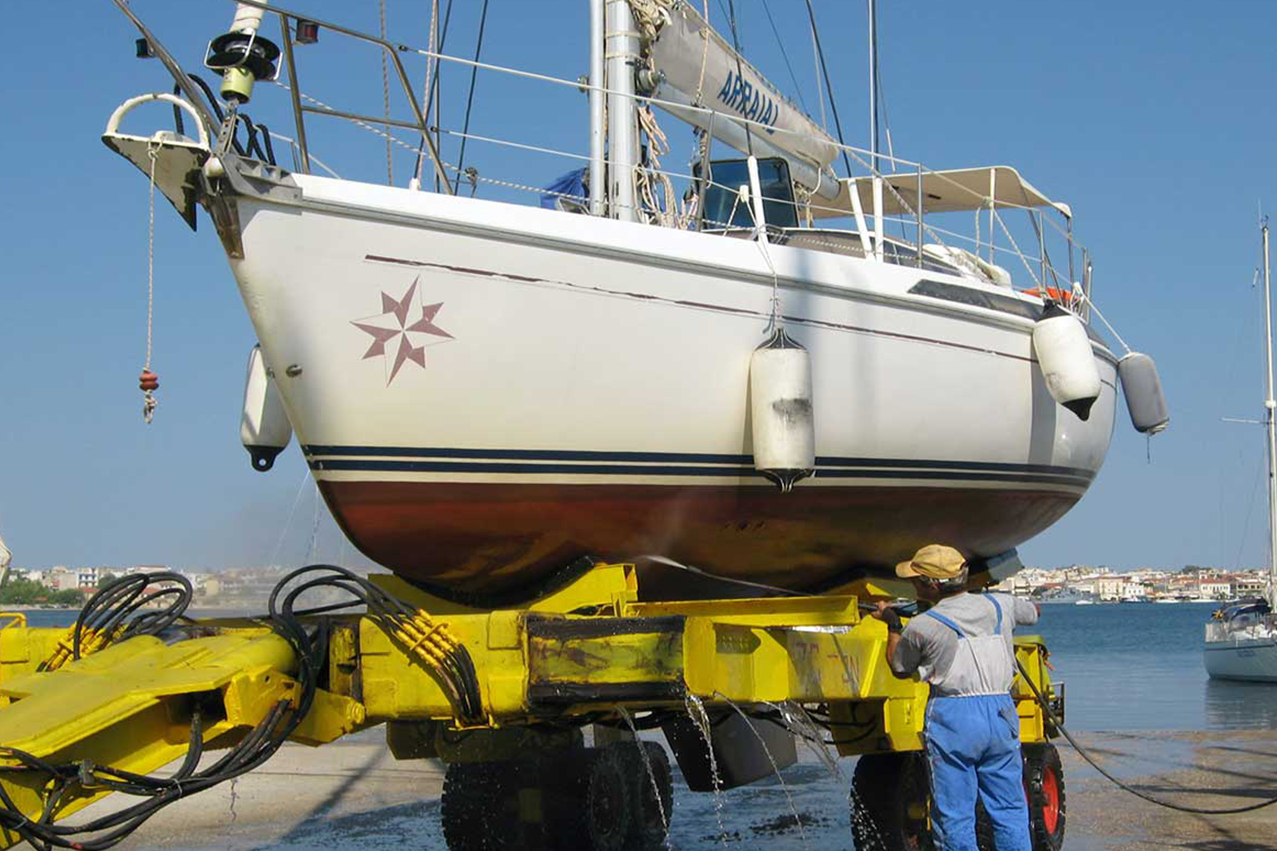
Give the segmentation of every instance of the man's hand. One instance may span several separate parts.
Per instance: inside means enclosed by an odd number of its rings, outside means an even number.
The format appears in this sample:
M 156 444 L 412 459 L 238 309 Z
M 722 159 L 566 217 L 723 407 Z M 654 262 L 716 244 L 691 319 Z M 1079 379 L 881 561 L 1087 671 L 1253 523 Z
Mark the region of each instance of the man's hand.
M 903 625 L 898 613 L 888 601 L 876 601 L 876 610 L 873 614 L 873 616 L 883 621 L 887 624 L 888 632 L 898 634 L 903 631 Z

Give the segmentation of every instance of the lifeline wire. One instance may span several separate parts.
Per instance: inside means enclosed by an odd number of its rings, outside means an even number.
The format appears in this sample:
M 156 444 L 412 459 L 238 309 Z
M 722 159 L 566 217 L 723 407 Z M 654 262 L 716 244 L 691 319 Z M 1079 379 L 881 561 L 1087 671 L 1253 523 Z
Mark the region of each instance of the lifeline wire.
M 1108 330 L 1112 333 L 1128 354 L 1132 352 L 1131 348 L 1102 314 L 1092 299 L 1079 287 L 1075 285 L 1073 293 L 1075 298 L 1086 302 L 1094 313 L 1098 316 Z
M 1216 809 L 1190 807 L 1176 804 L 1156 798 L 1134 788 L 1115 777 L 1098 764 L 1094 758 L 1075 740 L 1053 713 L 1048 702 L 1032 680 L 1021 662 L 1017 658 L 1016 663 L 1021 675 L 1042 707 L 1046 716 L 1081 756 L 1104 777 L 1120 788 L 1148 802 L 1166 808 L 1191 814 L 1212 815 L 1225 815 L 1246 813 L 1277 804 L 1277 797 L 1241 807 Z

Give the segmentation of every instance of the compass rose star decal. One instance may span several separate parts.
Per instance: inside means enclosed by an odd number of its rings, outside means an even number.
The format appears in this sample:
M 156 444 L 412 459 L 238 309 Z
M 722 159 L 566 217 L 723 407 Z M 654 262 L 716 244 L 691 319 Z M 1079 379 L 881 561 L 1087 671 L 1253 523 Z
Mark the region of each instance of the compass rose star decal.
M 399 300 L 382 291 L 382 313 L 350 322 L 354 326 L 372 337 L 372 342 L 362 359 L 384 357 L 386 372 L 386 383 L 388 387 L 406 362 L 411 361 L 424 368 L 426 364 L 426 345 L 453 339 L 452 335 L 435 324 L 433 320 L 443 306 L 443 302 L 427 305 L 422 304 L 418 290 L 418 277 Z

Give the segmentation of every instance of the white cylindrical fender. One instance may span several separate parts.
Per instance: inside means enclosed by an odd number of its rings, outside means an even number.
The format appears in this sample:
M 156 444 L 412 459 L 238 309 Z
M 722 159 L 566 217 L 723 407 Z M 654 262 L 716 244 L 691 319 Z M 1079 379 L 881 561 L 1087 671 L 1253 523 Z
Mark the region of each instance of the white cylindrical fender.
M 1118 372 L 1132 424 L 1139 433 L 1156 434 L 1168 426 L 1170 418 L 1165 397 L 1154 360 L 1146 354 L 1130 352 L 1118 361 Z
M 270 470 L 278 454 L 284 450 L 291 440 L 292 428 L 274 380 L 268 371 L 259 345 L 254 345 L 248 361 L 240 435 L 242 443 L 250 455 L 253 468 L 261 473 Z
M 1033 332 L 1033 346 L 1048 390 L 1053 399 L 1085 421 L 1089 418 L 1090 411 L 1101 390 L 1100 376 L 1086 331 L 1078 317 L 1052 302 L 1046 307 Z
M 750 364 L 750 403 L 752 443 L 755 467 L 784 492 L 788 492 L 796 482 L 813 474 L 815 464 L 811 366 L 809 352 L 786 334 L 783 329 L 777 329 L 770 338 L 752 353 Z

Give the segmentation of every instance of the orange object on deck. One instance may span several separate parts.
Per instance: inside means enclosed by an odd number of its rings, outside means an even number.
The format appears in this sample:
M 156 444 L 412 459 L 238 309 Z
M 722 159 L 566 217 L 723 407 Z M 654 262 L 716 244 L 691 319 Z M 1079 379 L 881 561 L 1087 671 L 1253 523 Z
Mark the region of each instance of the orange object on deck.
M 1034 288 L 1022 291 L 1025 294 L 1041 298 L 1045 298 L 1063 304 L 1069 304 L 1073 299 L 1073 294 L 1071 290 L 1052 287 L 1045 287 L 1045 297 L 1041 288 Z

